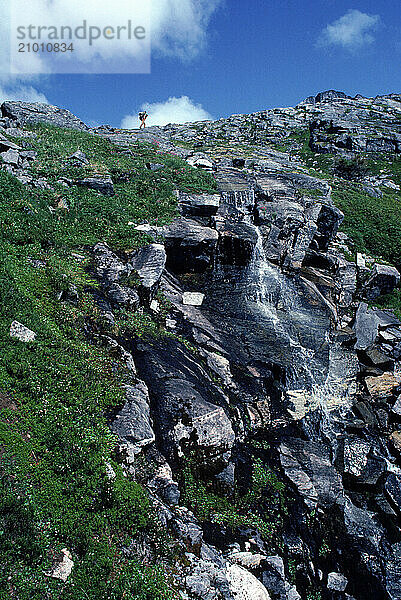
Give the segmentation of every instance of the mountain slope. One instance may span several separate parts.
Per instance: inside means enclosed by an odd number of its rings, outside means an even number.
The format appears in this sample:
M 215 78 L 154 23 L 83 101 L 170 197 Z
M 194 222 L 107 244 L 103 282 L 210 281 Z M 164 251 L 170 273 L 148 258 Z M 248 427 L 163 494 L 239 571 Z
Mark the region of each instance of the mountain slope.
M 401 553 L 401 439 L 398 364 L 401 353 L 401 324 L 392 312 L 376 307 L 399 307 L 401 96 L 352 99 L 338 92 L 325 92 L 294 107 L 215 121 L 123 132 L 106 126 L 91 131 L 70 113 L 44 105 L 6 103 L 2 108 L 1 157 L 2 287 L 1 480 L 2 484 L 0 588 L 5 598 L 184 598 L 337 599 L 400 598 Z

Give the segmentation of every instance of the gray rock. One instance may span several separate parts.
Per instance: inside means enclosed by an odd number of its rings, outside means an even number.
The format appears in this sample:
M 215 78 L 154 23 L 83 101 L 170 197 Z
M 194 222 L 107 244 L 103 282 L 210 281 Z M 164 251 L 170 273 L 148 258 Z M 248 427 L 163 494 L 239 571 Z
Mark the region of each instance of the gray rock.
M 25 343 L 33 341 L 36 339 L 36 334 L 31 330 L 19 322 L 17 321 L 12 321 L 10 328 L 10 337 L 15 338 Z
M 127 287 L 122 286 L 117 283 L 113 283 L 107 290 L 107 296 L 110 302 L 117 305 L 135 310 L 139 307 L 140 299 L 137 293 L 133 290 Z
M 10 141 L 6 138 L 0 134 L 0 152 L 5 153 L 9 150 L 12 149 L 10 150 L 20 151 L 21 147 L 14 143 Z
M 89 164 L 89 161 L 85 153 L 79 150 L 76 151 L 76 152 L 67 157 L 67 160 L 71 161 L 79 166 L 85 165 Z
M 1 109 L 2 115 L 20 123 L 23 125 L 28 123 L 32 124 L 39 123 L 44 123 L 53 125 L 60 127 L 69 128 L 79 130 L 86 130 L 89 128 L 68 110 L 58 108 L 58 107 L 41 103 L 18 102 L 14 101 L 7 101 L 2 104 Z
M 17 167 L 20 163 L 20 154 L 16 150 L 10 149 L 5 152 L 2 152 L 0 155 L 4 163 L 8 164 L 9 165 Z
M 391 293 L 400 283 L 400 274 L 395 267 L 379 264 L 375 264 L 370 277 L 366 283 L 363 291 L 366 298 L 370 301 L 372 301 L 382 295 Z
M 71 553 L 65 548 L 63 548 L 55 559 L 51 570 L 45 573 L 46 576 L 66 582 L 71 574 L 74 564 Z
M 401 417 L 401 396 L 399 396 L 397 400 L 392 409 L 392 411 L 397 417 Z
M 130 265 L 136 272 L 140 280 L 139 295 L 143 297 L 147 302 L 151 301 L 158 288 L 166 263 L 166 254 L 164 246 L 160 244 L 153 243 L 139 249 L 130 261 Z
M 330 461 L 330 453 L 324 445 L 316 442 L 308 442 L 295 438 L 289 439 L 282 443 L 279 449 L 280 453 L 280 461 L 285 474 L 293 484 L 308 506 L 313 509 L 318 503 L 322 506 L 329 507 L 338 502 L 342 503 L 343 491 L 340 477 Z
M 115 194 L 112 178 L 101 178 L 89 177 L 81 180 L 77 180 L 73 183 L 80 187 L 85 187 L 91 189 L 100 193 L 106 196 L 114 196 Z
M 344 472 L 355 477 L 359 477 L 368 464 L 368 457 L 371 447 L 370 443 L 355 436 L 347 436 L 344 441 L 343 460 Z
M 205 295 L 203 293 L 193 292 L 186 292 L 183 294 L 183 298 L 182 300 L 184 305 L 197 306 L 202 306 Z
M 356 314 L 354 326 L 354 329 L 357 340 L 355 346 L 355 350 L 365 350 L 371 347 L 377 339 L 380 321 L 380 317 L 376 311 L 369 309 L 367 304 L 361 303 Z
M 150 403 L 147 386 L 141 381 L 135 385 L 129 386 L 125 386 L 126 393 L 125 394 L 126 401 L 124 407 L 117 415 L 111 426 L 112 431 L 118 435 L 122 440 L 128 442 L 133 448 L 135 453 L 140 452 L 143 447 L 149 445 L 155 441 L 155 437 L 150 418 Z
M 109 247 L 108 245 L 100 241 L 93 249 L 94 259 L 94 266 L 95 274 L 105 283 L 109 284 L 117 282 L 120 277 L 129 274 L 129 269 Z
M 328 589 L 338 592 L 344 592 L 348 584 L 348 580 L 343 574 L 332 572 L 328 574 L 328 581 L 327 585 Z
M 239 565 L 233 564 L 227 567 L 227 577 L 231 592 L 236 600 L 271 600 L 270 596 L 264 585 L 253 575 L 248 571 Z

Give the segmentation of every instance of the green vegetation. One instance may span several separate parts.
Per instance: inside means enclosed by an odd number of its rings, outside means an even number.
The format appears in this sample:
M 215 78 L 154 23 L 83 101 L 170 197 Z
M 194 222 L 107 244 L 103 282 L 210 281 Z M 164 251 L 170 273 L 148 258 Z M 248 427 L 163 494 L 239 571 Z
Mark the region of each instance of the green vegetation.
M 19 600 L 123 600 L 168 600 L 176 597 L 161 569 L 140 565 L 135 556 L 122 551 L 139 535 L 146 538 L 160 560 L 167 548 L 146 491 L 138 484 L 126 477 L 114 457 L 117 440 L 109 430 L 103 414 L 121 405 L 127 375 L 124 365 L 90 342 L 83 332 L 96 328 L 99 312 L 92 293 L 98 284 L 87 274 L 90 261 L 88 247 L 101 240 L 126 252 L 148 242 L 147 236 L 134 232 L 128 221 L 165 224 L 177 213 L 173 189 L 214 190 L 212 177 L 190 167 L 178 158 L 159 152 L 155 146 L 136 144 L 131 157 L 107 141 L 88 134 L 40 126 L 34 128 L 38 136 L 33 143 L 40 156 L 33 169 L 37 175 L 46 177 L 53 189 L 42 190 L 25 187 L 10 175 L 0 171 L 0 218 L 2 233 L 0 244 L 0 454 L 2 459 L 0 469 L 0 598 L 15 598 Z M 67 188 L 56 182 L 62 177 L 76 177 L 111 174 L 117 183 L 115 197 L 105 197 L 91 190 L 75 187 Z M 67 584 L 45 576 L 61 548 L 67 548 L 73 555 L 74 567 Z M 136 335 L 155 334 L 159 327 L 147 314 L 139 312 L 122 316 L 122 322 Z M 15 319 L 36 332 L 36 339 L 28 344 L 9 337 L 10 324 Z M 69 167 L 65 157 L 79 149 L 87 154 L 91 165 L 83 168 Z M 145 165 L 152 161 L 163 164 L 164 168 L 152 173 Z M 75 303 L 61 300 L 72 290 L 76 296 Z M 116 475 L 110 479 L 110 466 Z
M 371 253 L 375 256 L 381 257 L 393 264 L 401 266 L 401 206 L 397 197 L 393 192 L 383 193 L 383 198 L 375 198 L 369 195 L 358 184 L 348 184 L 344 182 L 341 186 L 337 185 L 333 191 L 333 199 L 335 203 L 343 212 L 345 216 L 343 227 L 346 232 L 352 239 L 356 250 Z
M 334 173 L 338 176 L 344 179 L 351 181 L 359 181 L 368 175 L 369 171 L 369 168 L 364 160 L 360 158 L 349 160 L 341 158 L 334 162 Z
M 182 500 L 185 505 L 192 510 L 200 521 L 208 521 L 220 524 L 228 528 L 246 527 L 257 529 L 264 538 L 271 541 L 279 529 L 282 522 L 282 517 L 286 512 L 284 493 L 284 485 L 270 468 L 265 466 L 260 458 L 256 458 L 253 463 L 251 482 L 249 490 L 242 494 L 236 489 L 232 499 L 228 499 L 225 493 L 222 497 L 206 483 L 199 478 L 196 472 L 196 460 L 193 455 L 187 459 L 187 464 L 183 470 L 182 479 L 184 490 Z M 268 511 L 263 509 L 266 505 L 268 505 Z

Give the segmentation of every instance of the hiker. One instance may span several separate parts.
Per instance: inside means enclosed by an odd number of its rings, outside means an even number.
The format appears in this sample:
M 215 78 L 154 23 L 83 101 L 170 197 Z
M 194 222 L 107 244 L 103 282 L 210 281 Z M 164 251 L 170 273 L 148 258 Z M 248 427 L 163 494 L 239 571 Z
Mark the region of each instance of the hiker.
M 143 127 L 144 129 L 146 126 L 146 120 L 148 116 L 147 112 L 146 111 L 144 112 L 140 112 L 139 114 L 139 118 L 141 122 L 140 129 Z

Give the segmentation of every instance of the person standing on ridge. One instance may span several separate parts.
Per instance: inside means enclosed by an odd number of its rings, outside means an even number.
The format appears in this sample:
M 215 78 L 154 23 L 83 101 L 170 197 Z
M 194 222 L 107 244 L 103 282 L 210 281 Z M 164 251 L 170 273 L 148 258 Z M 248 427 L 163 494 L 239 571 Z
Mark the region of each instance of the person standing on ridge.
M 139 113 L 139 118 L 141 122 L 140 129 L 147 127 L 146 126 L 146 120 L 148 116 L 147 112 L 145 111 Z

